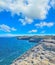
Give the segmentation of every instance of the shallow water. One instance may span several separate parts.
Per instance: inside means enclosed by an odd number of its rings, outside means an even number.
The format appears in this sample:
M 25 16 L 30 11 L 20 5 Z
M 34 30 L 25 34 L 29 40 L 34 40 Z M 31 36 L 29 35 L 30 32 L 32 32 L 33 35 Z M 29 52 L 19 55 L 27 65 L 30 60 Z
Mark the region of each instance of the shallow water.
M 37 44 L 37 43 L 28 42 L 28 40 L 17 40 L 17 39 L 13 37 L 14 38 L 9 38 L 5 37 L 7 38 L 0 38 L 0 65 L 10 65 L 12 62 L 13 61 L 18 57 L 20 56 L 25 52 Z

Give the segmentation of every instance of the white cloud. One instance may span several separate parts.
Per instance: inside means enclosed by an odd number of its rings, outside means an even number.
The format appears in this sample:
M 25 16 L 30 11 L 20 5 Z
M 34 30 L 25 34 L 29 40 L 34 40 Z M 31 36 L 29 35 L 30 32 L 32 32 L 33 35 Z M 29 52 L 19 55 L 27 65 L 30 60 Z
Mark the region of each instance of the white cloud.
M 55 7 L 55 0 L 52 0 L 51 3 L 51 5 L 54 9 Z
M 12 31 L 16 31 L 17 29 L 16 30 L 13 26 L 11 29 Z
M 52 22 L 41 22 L 36 24 L 35 25 L 35 26 L 40 27 L 45 27 L 43 26 L 51 27 L 55 24 Z
M 24 11 L 25 11 L 24 14 L 31 18 L 36 19 L 42 19 L 46 18 L 46 14 L 47 14 L 50 7 L 48 4 L 50 0 L 40 0 L 42 1 L 38 0 L 28 0 L 29 4 Z
M 3 32 L 7 32 L 16 31 L 16 30 L 13 26 L 11 29 L 11 27 L 4 24 L 1 24 L 0 26 L 0 30 L 5 31 Z
M 19 15 L 21 13 L 26 17 L 28 18 L 28 22 L 29 24 L 31 20 L 29 19 L 45 19 L 47 14 L 48 14 L 49 8 L 50 10 L 50 5 L 49 4 L 50 0 L 0 0 L 0 11 L 7 10 L 5 11 L 9 11 L 13 14 L 15 14 Z M 27 22 L 25 22 L 27 21 L 23 22 L 24 26 Z M 27 5 L 27 3 L 28 3 L 28 4 Z M 22 21 L 21 20 L 21 22 L 22 22 Z
M 23 25 L 30 24 L 34 21 L 33 20 L 29 18 L 25 17 L 26 18 L 20 19 L 19 20 Z
M 28 33 L 34 33 L 38 31 L 36 30 L 32 30 L 28 31 Z

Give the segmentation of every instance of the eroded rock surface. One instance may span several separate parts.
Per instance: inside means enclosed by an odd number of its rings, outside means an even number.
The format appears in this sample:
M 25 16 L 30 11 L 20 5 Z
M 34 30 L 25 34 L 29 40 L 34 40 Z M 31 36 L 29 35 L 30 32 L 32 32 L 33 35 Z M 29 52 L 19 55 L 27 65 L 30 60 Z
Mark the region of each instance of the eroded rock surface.
M 39 45 L 37 46 L 36 46 L 27 52 L 25 53 L 27 54 L 25 54 L 21 57 L 14 61 L 11 65 L 55 65 L 55 40 L 53 39 L 46 39 L 42 41 L 41 41 Z

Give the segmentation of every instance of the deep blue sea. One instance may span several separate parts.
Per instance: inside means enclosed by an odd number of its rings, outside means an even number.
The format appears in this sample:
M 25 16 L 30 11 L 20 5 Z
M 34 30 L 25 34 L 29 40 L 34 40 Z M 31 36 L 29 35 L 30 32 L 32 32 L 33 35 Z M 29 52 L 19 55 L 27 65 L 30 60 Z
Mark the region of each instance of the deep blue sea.
M 29 40 L 19 40 L 14 37 L 10 38 L 4 37 L 5 38 L 0 38 L 0 65 L 10 65 L 16 58 L 20 56 L 25 52 L 37 44 L 38 43 L 32 43 L 27 41 Z

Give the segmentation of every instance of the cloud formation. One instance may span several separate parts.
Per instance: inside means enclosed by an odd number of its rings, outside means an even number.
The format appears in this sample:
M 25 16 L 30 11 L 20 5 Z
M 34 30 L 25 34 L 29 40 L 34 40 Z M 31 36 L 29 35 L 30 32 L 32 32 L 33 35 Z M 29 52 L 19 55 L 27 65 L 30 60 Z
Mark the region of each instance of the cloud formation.
M 25 16 L 25 18 L 27 17 L 27 22 L 25 21 L 26 22 L 20 21 L 23 22 L 24 26 L 26 23 L 31 23 L 29 22 L 33 20 L 30 19 L 41 19 L 41 20 L 46 18 L 46 14 L 47 15 L 49 10 L 51 7 L 49 4 L 50 0 L 0 0 L 0 11 L 5 11 L 3 10 L 9 11 L 13 14 L 17 14 L 19 17 L 20 13 L 23 13 L 21 14 Z M 25 19 L 25 20 L 26 20 L 26 19 Z
M 5 31 L 3 32 L 7 32 L 16 31 L 16 30 L 13 26 L 11 29 L 11 27 L 4 24 L 1 24 L 0 26 L 0 30 Z
M 55 24 L 52 22 L 42 22 L 35 24 L 35 26 L 40 27 L 46 27 L 44 26 L 48 27 L 51 27 Z
M 53 0 L 51 1 L 51 5 L 55 10 L 55 0 Z
M 22 24 L 23 25 L 30 24 L 34 21 L 31 19 L 26 17 L 22 19 L 19 19 L 19 20 Z
M 28 33 L 34 33 L 38 31 L 36 30 L 32 30 L 28 31 Z

